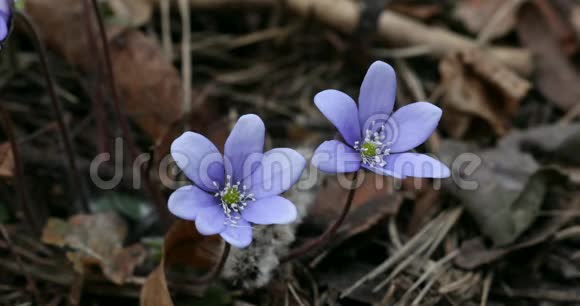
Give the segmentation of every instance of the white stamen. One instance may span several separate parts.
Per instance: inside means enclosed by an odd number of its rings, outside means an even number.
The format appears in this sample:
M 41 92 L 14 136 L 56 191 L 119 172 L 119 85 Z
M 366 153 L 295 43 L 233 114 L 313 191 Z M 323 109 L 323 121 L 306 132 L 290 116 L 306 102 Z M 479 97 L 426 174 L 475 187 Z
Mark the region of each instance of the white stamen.
M 387 163 L 383 160 L 386 156 L 390 155 L 390 148 L 388 148 L 393 142 L 385 142 L 386 136 L 384 131 L 385 129 L 385 124 L 381 125 L 378 129 L 375 129 L 375 122 L 373 121 L 369 129 L 365 130 L 365 138 L 360 141 L 355 141 L 354 145 L 354 149 L 360 152 L 360 155 L 363 162 L 365 164 L 372 167 L 378 167 L 383 168 Z M 375 152 L 369 152 L 369 145 L 375 148 Z

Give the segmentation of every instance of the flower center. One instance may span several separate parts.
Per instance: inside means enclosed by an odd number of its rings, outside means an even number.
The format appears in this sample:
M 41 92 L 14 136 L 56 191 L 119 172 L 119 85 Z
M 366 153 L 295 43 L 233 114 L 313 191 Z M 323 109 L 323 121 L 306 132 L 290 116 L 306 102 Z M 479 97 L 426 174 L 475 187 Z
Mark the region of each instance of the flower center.
M 388 147 L 393 143 L 385 141 L 385 127 L 383 124 L 375 130 L 375 122 L 373 122 L 370 127 L 370 128 L 365 131 L 365 138 L 360 141 L 356 141 L 353 148 L 359 152 L 363 163 L 372 167 L 378 167 L 383 168 L 386 164 L 384 158 L 390 154 L 390 150 Z
M 362 145 L 361 150 L 361 154 L 365 155 L 367 157 L 371 157 L 375 156 L 376 152 L 377 146 L 371 142 L 366 142 Z
M 231 188 L 226 189 L 222 199 L 227 205 L 232 205 L 239 202 L 240 200 L 240 191 L 235 188 L 229 187 Z
M 247 189 L 245 185 L 241 186 L 241 182 L 238 181 L 236 184 L 232 184 L 230 175 L 226 176 L 226 183 L 223 189 L 214 194 L 220 201 L 219 205 L 221 206 L 226 216 L 226 224 L 232 226 L 236 226 L 237 222 L 240 218 L 239 214 L 251 201 L 255 201 L 253 194 L 247 192 Z M 214 186 L 219 187 L 218 182 L 213 182 Z

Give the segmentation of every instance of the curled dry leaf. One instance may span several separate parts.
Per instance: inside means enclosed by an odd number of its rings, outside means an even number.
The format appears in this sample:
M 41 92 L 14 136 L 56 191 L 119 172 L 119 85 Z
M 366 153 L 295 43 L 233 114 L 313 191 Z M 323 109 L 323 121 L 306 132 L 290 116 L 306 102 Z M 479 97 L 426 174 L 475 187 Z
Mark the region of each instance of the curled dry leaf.
M 157 42 L 139 31 L 132 29 L 123 29 L 117 26 L 107 25 L 107 30 L 112 63 L 116 79 L 116 85 L 121 97 L 119 102 L 124 104 L 124 108 L 135 121 L 153 140 L 157 140 L 166 133 L 172 123 L 181 118 L 183 114 L 182 105 L 182 84 L 178 72 L 163 55 Z M 98 62 L 96 52 L 89 47 L 82 1 L 76 0 L 30 0 L 25 2 L 27 11 L 38 26 L 42 31 L 43 37 L 49 46 L 59 52 L 71 63 L 78 66 L 87 73 L 94 73 Z M 96 44 L 100 46 L 98 38 Z
M 15 168 L 13 152 L 10 143 L 5 142 L 5 143 L 0 144 L 0 177 L 6 178 L 10 178 L 14 176 L 14 172 Z
M 127 227 L 124 221 L 116 213 L 109 212 L 90 215 L 74 215 L 67 221 L 55 218 L 49 219 L 42 233 L 42 242 L 62 247 L 71 247 L 74 251 L 67 253 L 67 258 L 73 263 L 75 268 L 79 273 L 83 273 L 85 265 L 100 265 L 106 277 L 117 284 L 122 284 L 128 278 L 132 276 L 134 268 L 141 263 L 145 256 L 145 249 L 137 244 L 123 249 L 122 244 L 127 234 Z
M 158 267 L 148 276 L 144 285 L 141 290 L 140 301 L 140 306 L 172 306 L 174 305 L 170 295 L 166 275 L 167 268 L 177 263 L 197 268 L 211 269 L 217 262 L 221 256 L 222 248 L 222 243 L 219 236 L 204 236 L 198 233 L 193 223 L 181 220 L 177 220 L 169 230 L 165 237 L 163 249 L 163 257 Z
M 443 102 L 445 110 L 442 123 L 445 129 L 455 138 L 462 138 L 471 126 L 473 118 L 480 118 L 486 121 L 493 129 L 497 135 L 502 135 L 507 131 L 511 117 L 517 112 L 521 100 L 525 97 L 531 86 L 529 82 L 507 68 L 476 50 L 467 50 L 447 57 L 442 60 L 439 67 L 444 91 Z

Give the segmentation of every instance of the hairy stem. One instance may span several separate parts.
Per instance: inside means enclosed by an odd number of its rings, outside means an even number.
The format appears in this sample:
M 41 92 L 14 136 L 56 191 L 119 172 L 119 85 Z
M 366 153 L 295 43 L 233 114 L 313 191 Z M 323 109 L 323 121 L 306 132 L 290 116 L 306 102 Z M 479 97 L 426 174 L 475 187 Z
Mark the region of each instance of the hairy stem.
M 83 182 L 83 178 L 79 171 L 75 157 L 73 144 L 70 132 L 65 122 L 63 109 L 60 101 L 57 95 L 53 78 L 49 68 L 46 51 L 45 47 L 35 26 L 28 16 L 19 11 L 15 11 L 15 18 L 20 24 L 24 26 L 31 37 L 39 56 L 43 75 L 45 79 L 52 107 L 55 113 L 59 130 L 62 140 L 70 172 L 70 181 L 73 186 L 73 190 L 77 190 L 79 194 L 79 201 L 73 201 L 76 206 L 77 212 L 88 212 L 88 202 Z
M 290 251 L 286 256 L 281 258 L 280 263 L 286 263 L 293 260 L 300 258 L 304 256 L 310 252 L 322 246 L 328 242 L 331 237 L 335 234 L 340 227 L 344 221 L 350 210 L 354 197 L 356 190 L 356 185 L 358 174 L 356 171 L 353 176 L 350 190 L 344 207 L 338 219 L 322 234 L 318 237 L 309 241 L 298 247 Z

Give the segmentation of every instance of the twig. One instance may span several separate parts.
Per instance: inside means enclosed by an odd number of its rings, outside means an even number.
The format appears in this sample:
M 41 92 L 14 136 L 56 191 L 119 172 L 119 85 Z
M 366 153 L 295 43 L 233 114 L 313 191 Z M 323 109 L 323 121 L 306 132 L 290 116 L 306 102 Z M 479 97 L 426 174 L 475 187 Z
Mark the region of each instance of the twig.
M 182 105 L 184 114 L 189 115 L 192 109 L 192 70 L 191 41 L 191 27 L 189 0 L 179 0 L 179 8 L 182 26 L 182 32 L 181 55 L 183 87 L 183 98 Z M 185 122 L 189 123 L 189 119 Z
M 28 198 L 26 179 L 21 158 L 21 154 L 19 148 L 19 143 L 16 136 L 11 118 L 2 105 L 0 105 L 0 117 L 1 123 L 10 143 L 15 166 L 16 175 L 15 177 L 16 183 L 15 187 L 18 193 L 18 198 L 27 220 L 35 233 L 40 233 L 42 227 L 40 220 L 38 220 L 31 203 Z
M 171 37 L 170 7 L 170 0 L 160 0 L 161 19 L 162 35 L 162 40 L 163 50 L 166 57 L 169 61 L 173 61 L 173 47 Z
M 108 141 L 108 132 L 106 122 L 107 120 L 105 103 L 104 102 L 104 95 L 101 78 L 104 74 L 102 70 L 102 66 L 98 64 L 102 59 L 100 57 L 98 52 L 95 53 L 99 58 L 96 62 L 95 66 L 97 71 L 96 76 L 96 80 L 92 85 L 92 91 L 93 95 L 91 97 L 93 104 L 93 111 L 96 123 L 97 139 L 97 144 L 99 153 L 104 152 L 109 152 Z M 98 39 L 93 26 L 93 21 L 91 17 L 90 8 L 86 2 L 83 2 L 83 12 L 86 30 L 87 32 L 87 39 L 88 45 L 91 50 L 100 50 L 97 43 Z
M 483 285 L 482 296 L 480 306 L 487 306 L 488 302 L 488 299 L 494 275 L 493 272 L 489 272 L 486 276 L 484 280 Z
M 42 305 L 40 295 L 36 286 L 34 280 L 31 275 L 25 267 L 19 254 L 14 251 L 12 247 L 12 242 L 9 235 L 4 226 L 0 222 L 0 232 L 5 240 L 10 251 L 16 259 L 18 266 L 20 270 L 24 275 L 26 279 L 28 285 L 28 289 L 32 294 L 37 304 L 38 305 Z
M 305 243 L 299 247 L 290 251 L 287 255 L 281 258 L 280 263 L 286 263 L 293 260 L 301 257 L 324 244 L 333 236 L 340 227 L 344 221 L 352 205 L 353 200 L 356 189 L 357 178 L 358 176 L 358 172 L 355 172 L 353 175 L 351 187 L 344 207 L 338 219 L 322 234 L 318 237 Z
M 97 1 L 98 0 L 86 0 L 92 6 L 97 22 L 105 63 L 106 79 L 110 88 L 113 102 L 114 110 L 121 129 L 124 140 L 128 142 L 128 146 L 130 154 L 131 160 L 135 160 L 139 154 L 138 148 L 136 146 L 131 133 L 127 117 L 125 113 L 122 109 L 116 83 L 106 32 L 104 24 Z M 148 175 L 144 173 L 144 169 L 140 167 L 139 172 L 143 179 L 146 191 L 150 194 L 156 206 L 162 223 L 164 227 L 168 227 L 170 218 L 166 207 L 159 192 L 159 190 L 154 187 Z
M 73 144 L 68 127 L 64 120 L 64 113 L 59 99 L 56 93 L 54 81 L 48 65 L 47 54 L 39 33 L 34 25 L 27 15 L 20 11 L 15 11 L 15 19 L 19 21 L 26 29 L 31 37 L 39 56 L 43 73 L 47 86 L 52 106 L 55 113 L 58 125 L 70 170 L 70 176 L 71 184 L 75 187 L 72 189 L 77 191 L 79 196 L 79 201 L 74 201 L 78 212 L 88 212 L 88 202 L 83 182 L 83 178 L 78 170 L 74 152 Z
M 418 46 L 427 47 L 434 56 L 441 57 L 453 52 L 477 47 L 477 43 L 468 37 L 457 34 L 441 28 L 424 25 L 410 18 L 391 11 L 383 11 L 379 18 L 377 33 L 379 37 L 392 45 L 400 47 L 409 47 Z M 313 17 L 327 24 L 344 33 L 351 34 L 355 31 L 359 23 L 360 13 L 360 5 L 351 0 L 286 0 L 286 6 L 291 10 L 304 17 Z M 523 49 L 503 47 L 492 47 L 487 50 L 492 55 L 508 66 L 525 75 L 531 74 L 533 66 L 531 53 Z M 245 0 L 189 0 L 192 6 L 199 9 L 216 9 L 224 7 L 247 6 L 274 6 L 278 0 L 255 0 L 251 1 Z

